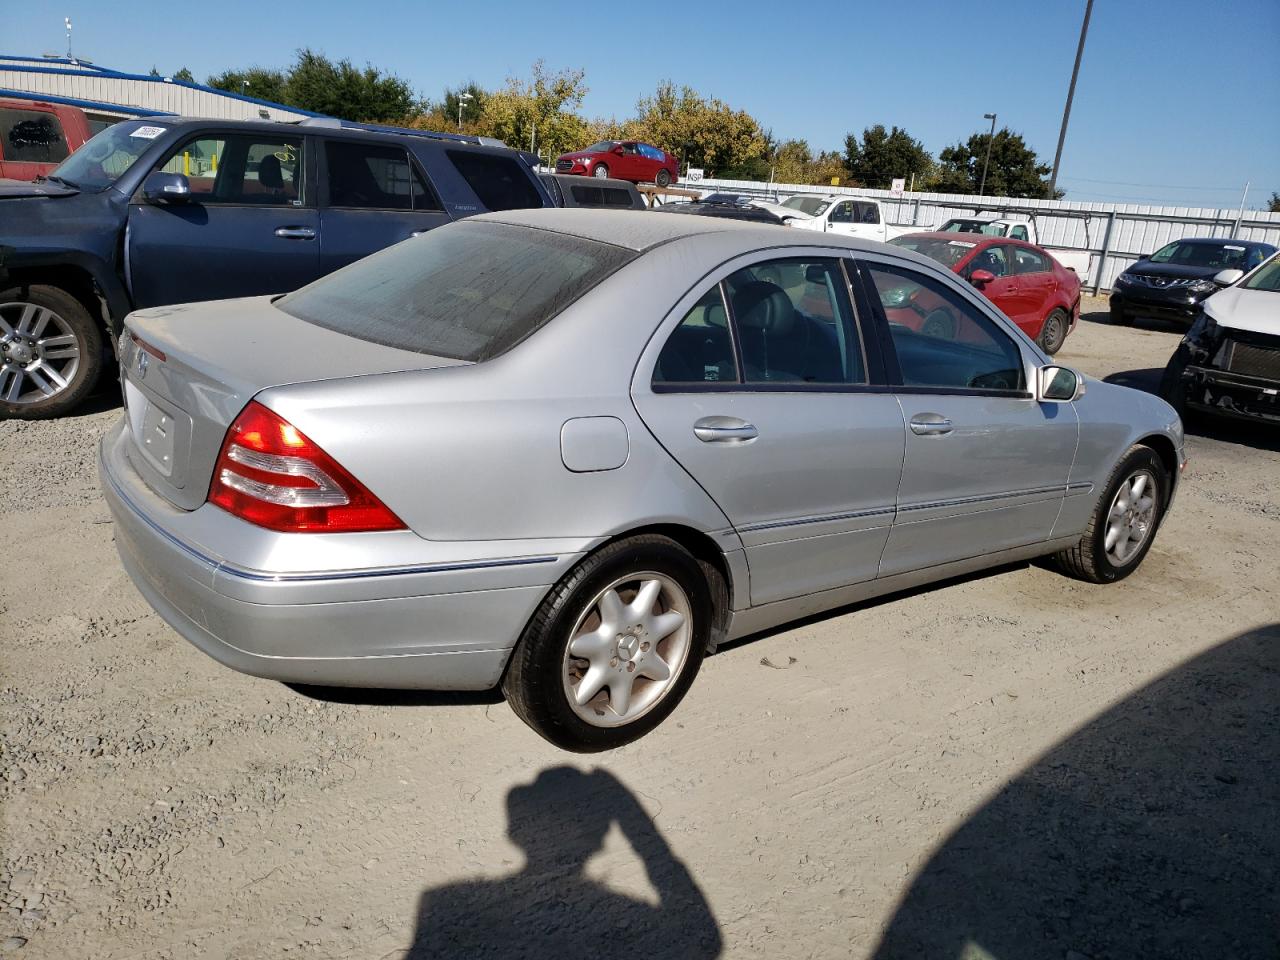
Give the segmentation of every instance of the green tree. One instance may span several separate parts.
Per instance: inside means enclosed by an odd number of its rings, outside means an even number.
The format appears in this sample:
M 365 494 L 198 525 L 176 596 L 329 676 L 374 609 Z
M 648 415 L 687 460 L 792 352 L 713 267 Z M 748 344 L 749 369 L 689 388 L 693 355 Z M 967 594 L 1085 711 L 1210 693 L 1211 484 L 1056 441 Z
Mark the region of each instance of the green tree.
M 940 169 L 931 187 L 943 193 L 977 194 L 989 141 L 991 150 L 984 193 L 989 196 L 1004 196 L 1016 198 L 1050 199 L 1047 175 L 1052 171 L 1048 165 L 1039 163 L 1036 152 L 1027 146 L 1021 135 L 1004 128 L 996 132 L 994 140 L 986 133 L 972 135 L 968 140 L 945 149 L 939 153 Z M 1054 199 L 1063 196 L 1063 191 L 1057 191 Z
M 283 71 L 258 67 L 253 67 L 245 70 L 228 70 L 207 79 L 207 85 L 222 90 L 278 103 L 286 103 L 287 91 L 287 77 Z
M 853 133 L 846 135 L 844 164 L 849 176 L 866 187 L 885 189 L 890 188 L 892 179 L 901 177 L 909 180 L 914 175 L 921 180 L 929 174 L 933 165 L 933 159 L 921 142 L 911 137 L 905 129 L 894 126 L 888 132 L 882 123 L 864 129 L 861 140 Z
M 713 97 L 705 98 L 687 85 L 678 89 L 672 81 L 663 81 L 651 97 L 642 98 L 637 104 L 637 118 L 627 126 L 630 135 L 654 144 L 681 158 L 684 165 L 704 168 L 709 176 L 753 176 L 768 175 L 768 146 L 766 134 L 754 117 Z
M 1268 212 L 1280 212 L 1280 193 L 1273 192 L 1268 202 Z
M 393 123 L 400 122 L 419 112 L 421 106 L 408 83 L 398 76 L 383 73 L 370 64 L 359 70 L 347 59 L 334 62 L 308 48 L 298 51 L 297 60 L 289 71 L 285 85 L 285 104 L 358 122 Z
M 549 74 L 542 59 L 533 64 L 530 80 L 508 77 L 505 88 L 486 95 L 478 125 L 482 133 L 503 140 L 511 146 L 527 149 L 532 145 L 537 152 L 553 156 L 583 144 L 589 125 L 577 112 L 587 91 L 582 70 L 565 70 Z

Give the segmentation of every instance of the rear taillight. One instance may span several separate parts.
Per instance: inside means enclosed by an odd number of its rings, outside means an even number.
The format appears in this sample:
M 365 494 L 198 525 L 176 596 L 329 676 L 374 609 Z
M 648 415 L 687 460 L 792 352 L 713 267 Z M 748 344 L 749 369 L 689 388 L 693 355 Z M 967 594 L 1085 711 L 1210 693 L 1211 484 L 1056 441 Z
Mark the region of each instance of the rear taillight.
M 263 405 L 251 400 L 228 430 L 215 467 L 208 501 L 249 522 L 270 529 L 285 532 L 361 532 L 404 529 L 405 524 L 353 476 L 293 426 Z

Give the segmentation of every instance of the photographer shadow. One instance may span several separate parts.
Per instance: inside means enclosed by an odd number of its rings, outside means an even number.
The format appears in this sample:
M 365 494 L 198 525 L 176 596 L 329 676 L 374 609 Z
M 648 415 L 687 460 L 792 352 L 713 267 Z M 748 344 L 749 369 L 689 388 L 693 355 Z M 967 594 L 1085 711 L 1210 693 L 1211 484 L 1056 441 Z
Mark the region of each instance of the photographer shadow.
M 572 960 L 607 956 L 709 960 L 720 955 L 722 944 L 718 926 L 707 901 L 686 867 L 673 853 L 647 813 L 627 788 L 605 769 L 585 773 L 565 766 L 542 771 L 533 783 L 513 788 L 507 796 L 509 838 L 525 852 L 524 869 L 503 878 L 467 881 L 427 890 L 420 897 L 415 935 L 404 960 L 447 958 L 530 957 Z M 658 906 L 607 888 L 585 875 L 586 863 L 603 845 L 607 832 L 616 822 L 643 863 L 650 884 L 658 895 Z

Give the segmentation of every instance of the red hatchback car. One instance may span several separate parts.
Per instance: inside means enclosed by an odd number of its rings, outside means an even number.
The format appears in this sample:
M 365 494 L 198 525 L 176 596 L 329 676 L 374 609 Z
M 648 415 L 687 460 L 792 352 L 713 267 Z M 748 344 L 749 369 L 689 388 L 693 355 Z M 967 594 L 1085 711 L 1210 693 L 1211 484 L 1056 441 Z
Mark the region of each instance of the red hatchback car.
M 970 282 L 1031 337 L 1051 356 L 1057 353 L 1078 320 L 1080 301 L 1080 281 L 1075 272 L 1063 267 L 1044 249 L 1027 242 L 1001 237 L 985 237 L 973 234 L 923 232 L 903 235 L 889 242 L 934 259 Z
M 652 182 L 665 187 L 677 178 L 678 162 L 674 156 L 652 145 L 636 141 L 600 141 L 580 151 L 560 155 L 556 164 L 556 173 L 610 177 L 636 182 Z

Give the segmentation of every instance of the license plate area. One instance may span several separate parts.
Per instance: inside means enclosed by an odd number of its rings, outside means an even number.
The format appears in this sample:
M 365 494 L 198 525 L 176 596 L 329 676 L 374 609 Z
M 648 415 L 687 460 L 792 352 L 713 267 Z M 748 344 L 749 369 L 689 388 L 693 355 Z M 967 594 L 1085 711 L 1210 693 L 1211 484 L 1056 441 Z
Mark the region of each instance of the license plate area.
M 135 450 L 139 453 L 146 466 L 173 487 L 180 488 L 184 482 L 183 471 L 178 468 L 179 460 L 189 440 L 190 419 L 168 403 L 146 393 L 126 376 L 124 380 L 125 406 Z

